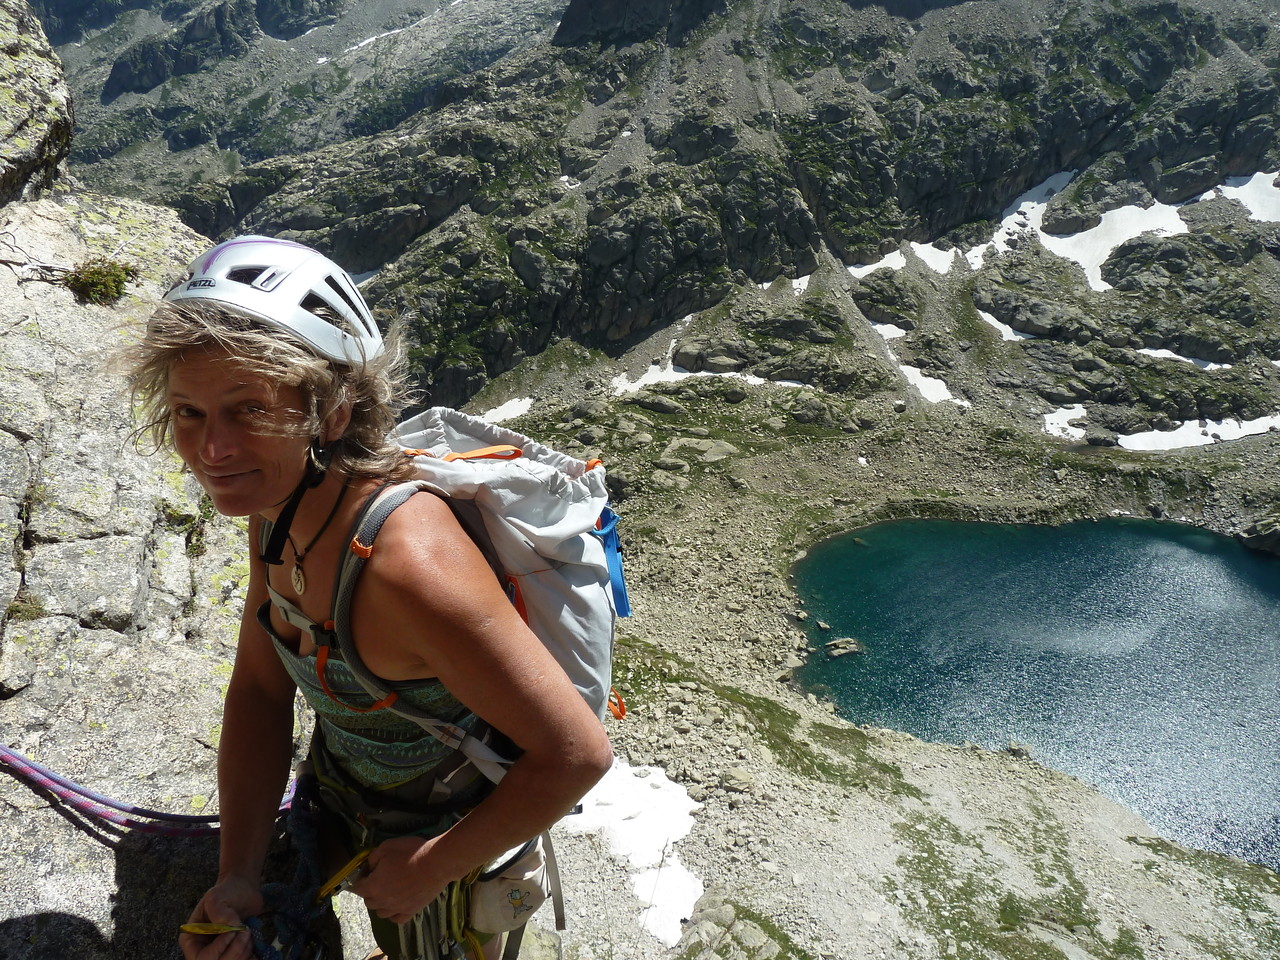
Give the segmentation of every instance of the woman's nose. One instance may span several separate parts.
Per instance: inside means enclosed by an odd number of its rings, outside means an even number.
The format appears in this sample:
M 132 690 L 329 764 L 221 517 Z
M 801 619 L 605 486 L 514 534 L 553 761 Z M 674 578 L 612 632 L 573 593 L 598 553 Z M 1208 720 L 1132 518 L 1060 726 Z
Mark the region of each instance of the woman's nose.
M 237 444 L 234 433 L 229 424 L 219 418 L 208 416 L 204 421 L 199 452 L 201 458 L 204 463 L 212 465 L 226 460 L 235 453 Z

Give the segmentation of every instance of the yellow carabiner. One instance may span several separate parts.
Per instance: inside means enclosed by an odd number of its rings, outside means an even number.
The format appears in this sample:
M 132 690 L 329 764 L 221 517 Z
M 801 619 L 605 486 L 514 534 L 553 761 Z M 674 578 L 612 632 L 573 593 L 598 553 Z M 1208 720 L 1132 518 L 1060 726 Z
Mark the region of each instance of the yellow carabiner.
M 321 888 L 316 897 L 316 903 L 324 899 L 346 889 L 358 877 L 357 872 L 365 863 L 372 851 L 365 850 L 358 853 L 332 876 Z
M 180 931 L 189 934 L 210 936 L 244 931 L 248 929 L 244 924 L 235 925 L 207 922 L 188 922 L 180 926 Z

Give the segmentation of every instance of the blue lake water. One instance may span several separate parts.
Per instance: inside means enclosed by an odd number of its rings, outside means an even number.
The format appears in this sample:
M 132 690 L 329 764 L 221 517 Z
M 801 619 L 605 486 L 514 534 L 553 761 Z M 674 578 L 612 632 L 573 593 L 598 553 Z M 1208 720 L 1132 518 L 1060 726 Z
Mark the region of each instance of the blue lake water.
M 835 701 L 841 714 L 855 722 L 895 728 L 932 741 L 1003 747 L 1013 741 L 1030 746 L 1036 760 L 1097 785 L 1102 792 L 1139 813 L 1160 834 L 1190 846 L 1224 852 L 1280 870 L 1280 559 L 1252 553 L 1231 539 L 1172 523 L 1118 519 L 1054 527 L 908 520 L 877 525 L 816 546 L 794 571 L 815 646 L 846 635 L 864 642 L 867 651 L 830 659 L 819 651 L 799 673 L 801 684 Z

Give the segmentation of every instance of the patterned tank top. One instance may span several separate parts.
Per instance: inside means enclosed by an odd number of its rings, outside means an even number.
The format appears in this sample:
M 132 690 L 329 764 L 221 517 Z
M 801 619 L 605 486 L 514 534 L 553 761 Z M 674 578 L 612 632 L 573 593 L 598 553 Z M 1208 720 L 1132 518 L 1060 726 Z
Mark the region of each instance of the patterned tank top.
M 311 635 L 319 628 L 304 612 L 268 585 L 269 599 L 257 612 L 257 620 L 271 638 L 283 664 L 309 705 L 314 709 L 327 753 L 348 776 L 361 786 L 377 790 L 389 790 L 413 780 L 455 756 L 456 752 L 433 737 L 412 721 L 387 708 L 364 712 L 375 700 L 361 687 L 335 645 L 330 647 L 323 678 L 333 696 L 327 695 L 317 672 L 316 654 L 300 655 L 283 642 L 270 623 L 269 609 L 273 604 L 284 619 Z M 437 678 L 387 683 L 402 701 L 422 709 L 435 718 L 473 732 L 484 729 L 483 721 L 455 698 Z M 263 546 L 270 537 L 271 523 L 264 520 L 261 532 Z
M 314 709 L 329 753 L 351 777 L 365 787 L 382 790 L 413 780 L 453 756 L 455 752 L 405 718 L 386 708 L 362 713 L 375 701 L 358 683 L 336 649 L 332 649 L 325 665 L 325 680 L 334 699 L 326 693 L 319 680 L 316 654 L 301 655 L 290 649 L 270 627 L 266 603 L 257 616 L 270 635 L 283 664 L 309 705 Z M 454 697 L 438 679 L 430 679 L 388 683 L 401 699 L 439 719 L 472 731 L 481 721 Z M 289 602 L 272 591 L 276 605 Z

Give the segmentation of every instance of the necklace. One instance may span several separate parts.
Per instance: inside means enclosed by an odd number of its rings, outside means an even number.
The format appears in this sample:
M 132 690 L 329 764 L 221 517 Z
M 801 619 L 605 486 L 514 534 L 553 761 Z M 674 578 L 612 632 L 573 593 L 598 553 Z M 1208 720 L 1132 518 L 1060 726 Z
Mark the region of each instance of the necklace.
M 329 514 L 318 531 L 303 549 L 299 551 L 293 541 L 291 535 L 286 535 L 294 554 L 294 562 L 291 574 L 291 582 L 298 596 L 304 594 L 307 585 L 303 565 L 306 556 L 319 540 L 335 517 L 348 489 L 349 481 L 344 483 Z

